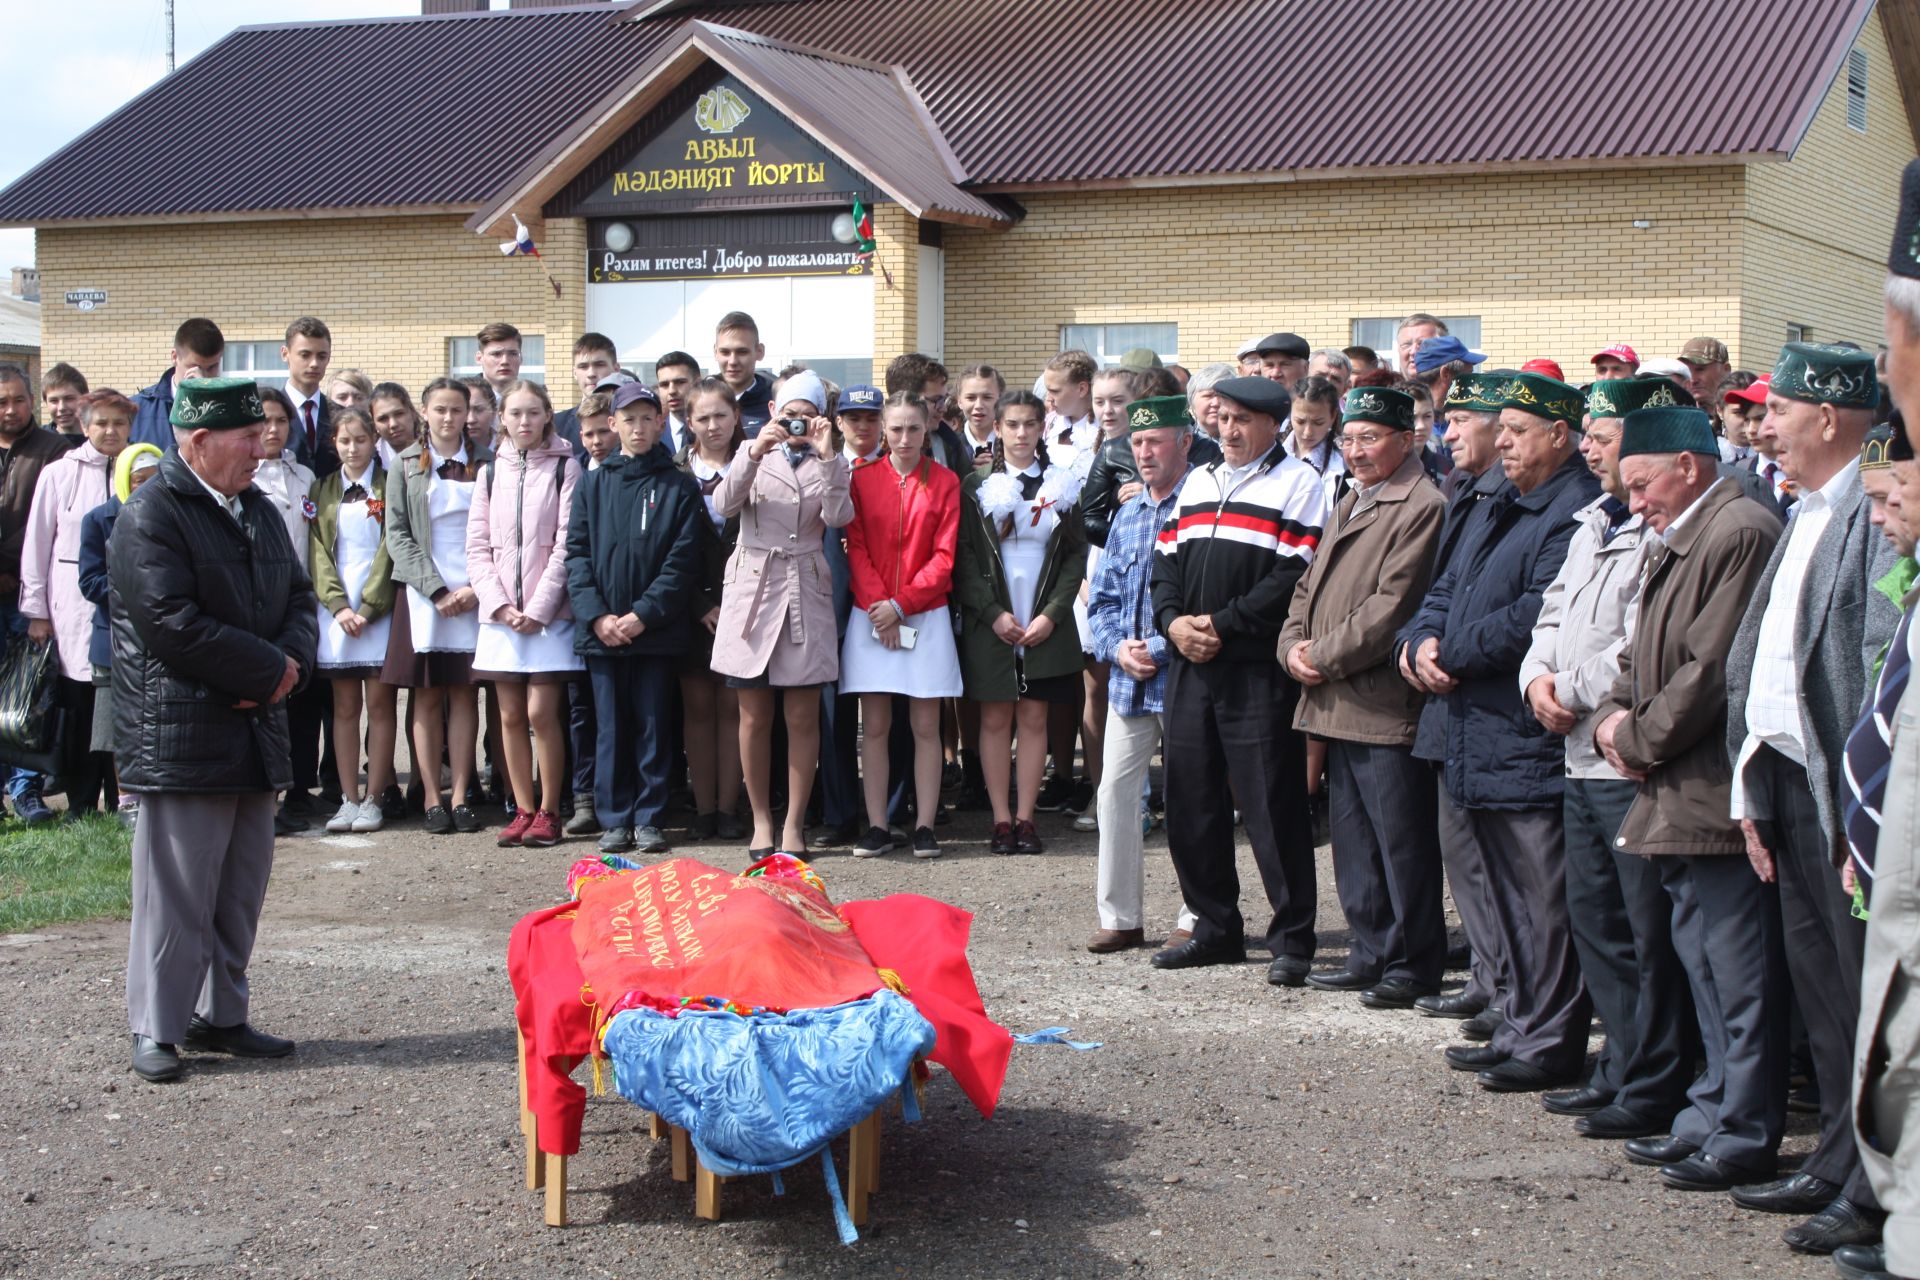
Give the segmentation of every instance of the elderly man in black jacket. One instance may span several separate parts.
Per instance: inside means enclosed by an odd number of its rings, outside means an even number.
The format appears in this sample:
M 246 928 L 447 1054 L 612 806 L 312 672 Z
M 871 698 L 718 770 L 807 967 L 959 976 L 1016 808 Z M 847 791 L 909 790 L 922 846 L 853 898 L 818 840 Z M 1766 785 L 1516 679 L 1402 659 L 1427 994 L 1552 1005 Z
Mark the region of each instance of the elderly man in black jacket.
M 179 385 L 170 415 L 178 448 L 163 460 L 158 483 L 144 486 L 119 515 L 109 549 L 116 753 L 120 784 L 142 798 L 132 853 L 133 905 L 127 991 L 134 1072 L 152 1082 L 175 1080 L 184 1072 L 177 1047 L 251 1057 L 285 1057 L 295 1043 L 250 1028 L 246 972 L 273 858 L 275 794 L 291 784 L 286 698 L 313 672 L 318 633 L 316 596 L 286 537 L 280 514 L 252 485 L 265 418 L 257 388 L 249 379 L 189 380 Z
M 1477 1070 L 1480 1086 L 1495 1091 L 1539 1090 L 1572 1081 L 1583 1064 L 1590 1009 L 1571 947 L 1565 902 L 1562 812 L 1563 750 L 1523 704 L 1517 679 L 1547 587 L 1558 574 L 1575 529 L 1574 513 L 1600 494 L 1600 485 L 1575 452 L 1575 426 L 1585 414 L 1581 393 L 1556 380 L 1525 372 L 1514 375 L 1498 398 L 1502 406 L 1497 446 L 1510 488 L 1493 497 L 1425 598 L 1421 610 L 1401 634 L 1403 661 L 1444 706 L 1444 786 L 1455 807 L 1465 812 L 1485 864 L 1495 924 L 1502 937 L 1506 1017 L 1488 1046 L 1449 1048 L 1447 1061 L 1456 1068 Z

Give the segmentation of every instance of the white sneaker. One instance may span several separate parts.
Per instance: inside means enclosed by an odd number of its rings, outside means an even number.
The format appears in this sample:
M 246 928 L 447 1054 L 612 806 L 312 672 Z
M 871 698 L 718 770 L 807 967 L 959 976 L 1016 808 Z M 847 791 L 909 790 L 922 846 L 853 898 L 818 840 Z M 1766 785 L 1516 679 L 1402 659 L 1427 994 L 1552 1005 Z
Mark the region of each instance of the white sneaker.
M 1079 832 L 1091 832 L 1097 830 L 1096 806 L 1090 804 L 1082 813 L 1075 818 L 1073 829 Z
M 353 830 L 361 811 L 360 803 L 351 799 L 344 799 L 339 809 L 325 824 L 325 829 L 331 833 L 345 833 Z
M 356 807 L 356 815 L 351 822 L 351 830 L 358 833 L 368 833 L 381 830 L 384 824 L 384 816 L 377 798 L 370 795 Z

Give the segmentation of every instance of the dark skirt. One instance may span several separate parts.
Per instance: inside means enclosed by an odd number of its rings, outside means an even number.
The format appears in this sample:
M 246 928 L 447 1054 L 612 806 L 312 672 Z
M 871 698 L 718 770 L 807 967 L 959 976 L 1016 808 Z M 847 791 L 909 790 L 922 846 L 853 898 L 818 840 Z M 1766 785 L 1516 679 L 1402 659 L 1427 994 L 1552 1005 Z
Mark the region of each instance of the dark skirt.
M 416 655 L 411 642 L 409 613 L 403 597 L 393 609 L 386 660 L 378 676 L 385 683 L 411 689 L 438 688 L 471 686 L 475 684 L 471 653 L 437 652 Z
M 1016 656 L 1015 662 L 1020 691 L 1019 697 L 1023 700 L 1033 700 L 1051 704 L 1069 704 L 1075 702 L 1081 694 L 1081 675 L 1073 674 L 1029 679 L 1025 674 L 1023 660 Z

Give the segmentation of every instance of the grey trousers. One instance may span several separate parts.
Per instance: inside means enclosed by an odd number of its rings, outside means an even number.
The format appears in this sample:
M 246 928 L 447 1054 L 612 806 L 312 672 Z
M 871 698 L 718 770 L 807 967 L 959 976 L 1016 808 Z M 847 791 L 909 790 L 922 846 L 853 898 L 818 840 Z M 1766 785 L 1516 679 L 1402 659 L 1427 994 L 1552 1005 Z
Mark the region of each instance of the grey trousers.
M 1424 820 L 1436 783 L 1430 766 L 1413 758 L 1409 748 L 1332 740 L 1327 745 L 1331 840 L 1337 891 L 1352 937 L 1346 969 L 1356 974 L 1408 980 L 1436 992 L 1444 972 L 1447 944 L 1441 896 L 1440 849 L 1435 827 Z
M 1734 1165 L 1765 1172 L 1773 1166 L 1784 1129 L 1788 1041 L 1786 1003 L 1789 999 L 1776 887 L 1759 880 L 1743 855 L 1665 856 L 1654 859 L 1673 904 L 1672 938 L 1691 987 L 1707 1066 L 1688 1091 L 1689 1107 L 1674 1120 L 1673 1134 Z
M 1491 1043 L 1514 1058 L 1549 1071 L 1572 1072 L 1583 1066 L 1592 1010 L 1580 976 L 1567 917 L 1563 813 L 1556 807 L 1521 810 L 1476 809 L 1467 811 L 1486 866 L 1490 898 L 1509 961 L 1511 984 L 1505 1006 L 1506 1017 Z
M 132 849 L 132 920 L 129 945 L 127 995 L 130 1030 L 163 1043 L 179 1044 L 196 1012 L 214 1026 L 227 1027 L 248 1021 L 247 968 L 274 856 L 274 794 L 264 792 L 236 795 L 142 794 Z
M 1470 978 L 1462 993 L 1495 1008 L 1503 1008 L 1510 985 L 1503 939 L 1490 903 L 1485 864 L 1466 813 L 1454 806 L 1444 787 L 1439 766 L 1434 766 L 1437 797 L 1437 821 L 1442 861 L 1451 895 L 1472 952 Z

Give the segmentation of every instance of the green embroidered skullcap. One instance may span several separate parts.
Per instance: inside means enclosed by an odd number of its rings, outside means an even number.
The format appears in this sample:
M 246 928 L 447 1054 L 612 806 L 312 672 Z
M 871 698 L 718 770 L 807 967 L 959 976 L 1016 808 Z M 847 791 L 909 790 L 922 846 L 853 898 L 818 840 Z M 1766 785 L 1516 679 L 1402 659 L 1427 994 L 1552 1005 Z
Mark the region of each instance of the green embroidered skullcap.
M 1410 394 L 1394 389 L 1374 387 L 1360 387 L 1348 391 L 1343 401 L 1341 421 L 1342 426 L 1357 421 L 1375 424 L 1402 431 L 1415 430 L 1414 401 Z
M 185 380 L 177 385 L 169 420 L 173 426 L 191 429 L 229 430 L 249 427 L 266 420 L 257 382 L 244 376 Z
M 1508 375 L 1499 375 L 1488 373 L 1474 373 L 1455 376 L 1450 385 L 1443 410 L 1461 409 L 1487 413 L 1497 412 L 1501 407 L 1498 390 L 1504 385 Z
M 1587 412 L 1593 419 L 1620 418 L 1638 409 L 1652 407 L 1695 406 L 1695 400 L 1690 391 L 1662 375 L 1598 381 L 1590 386 L 1587 393 Z
M 1194 421 L 1189 403 L 1185 396 L 1174 395 L 1148 398 L 1132 402 L 1126 407 L 1129 433 L 1160 428 L 1183 429 L 1192 425 Z
M 1661 406 L 1638 409 L 1627 413 L 1622 420 L 1620 458 L 1641 454 L 1661 455 L 1683 452 L 1706 454 L 1718 459 L 1719 449 L 1710 418 L 1705 412 L 1693 407 Z
M 1814 343 L 1787 343 L 1782 349 L 1769 383 L 1769 393 L 1804 402 L 1831 404 L 1843 408 L 1877 409 L 1879 402 L 1879 388 L 1872 354 L 1856 348 Z
M 1892 454 L 1893 432 L 1888 425 L 1882 424 L 1871 429 L 1863 442 L 1860 467 L 1862 471 L 1890 469 L 1893 459 Z
M 1522 372 L 1508 378 L 1498 397 L 1500 408 L 1514 408 L 1545 419 L 1564 421 L 1575 427 L 1581 423 L 1586 407 L 1584 398 L 1578 390 L 1563 382 L 1541 374 Z

